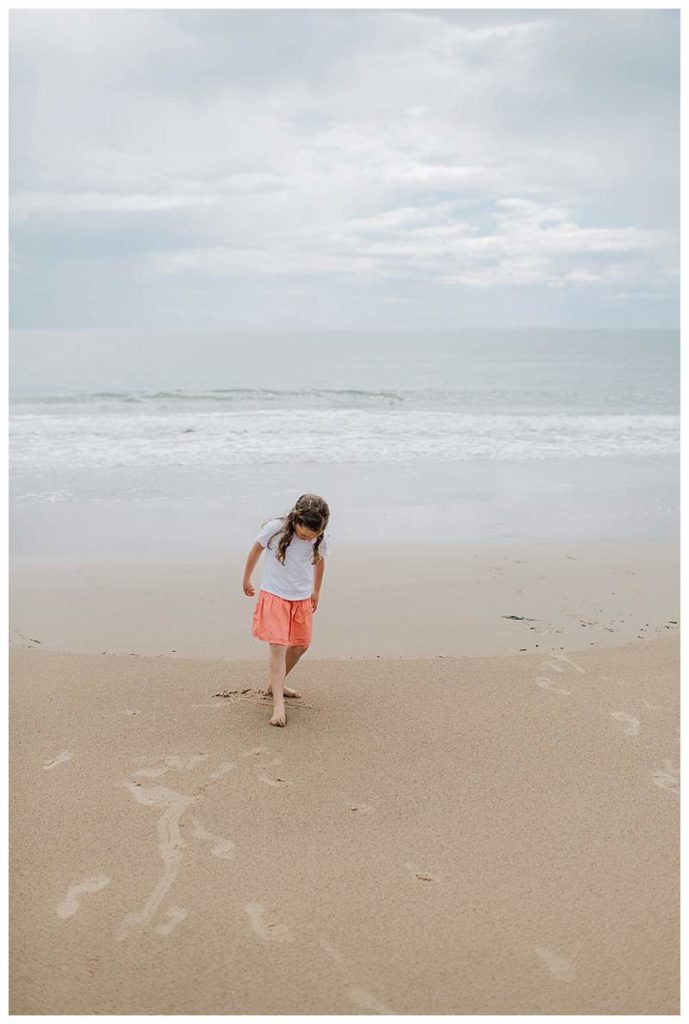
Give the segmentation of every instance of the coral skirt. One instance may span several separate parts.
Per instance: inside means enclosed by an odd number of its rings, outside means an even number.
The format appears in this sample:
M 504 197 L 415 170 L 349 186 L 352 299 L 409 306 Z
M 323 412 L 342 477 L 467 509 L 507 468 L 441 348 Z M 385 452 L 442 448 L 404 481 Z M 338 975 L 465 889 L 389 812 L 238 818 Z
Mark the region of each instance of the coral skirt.
M 311 598 L 300 600 L 288 600 L 261 589 L 254 610 L 252 632 L 254 637 L 269 643 L 290 646 L 307 646 L 311 643 L 313 611 Z

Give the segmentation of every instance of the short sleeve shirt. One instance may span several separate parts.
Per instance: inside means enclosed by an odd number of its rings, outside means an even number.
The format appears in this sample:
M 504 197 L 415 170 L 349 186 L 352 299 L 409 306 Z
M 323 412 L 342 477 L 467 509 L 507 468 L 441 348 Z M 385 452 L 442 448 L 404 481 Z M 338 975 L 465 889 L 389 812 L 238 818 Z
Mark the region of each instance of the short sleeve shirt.
M 314 545 L 314 541 L 305 541 L 294 535 L 286 551 L 284 566 L 277 558 L 279 536 L 272 536 L 282 530 L 284 520 L 278 518 L 270 521 L 261 529 L 255 540 L 266 549 L 261 589 L 287 600 L 303 600 L 309 598 L 313 592 L 315 567 L 312 561 Z M 328 552 L 328 533 L 327 529 L 319 547 L 319 554 L 325 557 Z M 266 546 L 270 540 L 270 548 Z

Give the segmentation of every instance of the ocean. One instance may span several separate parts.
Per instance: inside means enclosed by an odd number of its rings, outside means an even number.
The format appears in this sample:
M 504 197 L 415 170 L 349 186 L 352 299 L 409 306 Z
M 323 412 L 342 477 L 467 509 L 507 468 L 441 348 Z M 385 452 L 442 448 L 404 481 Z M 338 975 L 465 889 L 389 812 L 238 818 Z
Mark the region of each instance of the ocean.
M 313 489 L 331 501 L 332 535 L 347 541 L 376 542 L 418 534 L 428 540 L 595 539 L 615 536 L 669 539 L 677 535 L 679 479 L 679 332 L 662 330 L 366 331 L 242 331 L 219 332 L 77 331 L 18 331 L 10 335 L 10 549 L 16 554 L 190 552 L 252 539 L 253 524 L 287 510 L 299 494 Z

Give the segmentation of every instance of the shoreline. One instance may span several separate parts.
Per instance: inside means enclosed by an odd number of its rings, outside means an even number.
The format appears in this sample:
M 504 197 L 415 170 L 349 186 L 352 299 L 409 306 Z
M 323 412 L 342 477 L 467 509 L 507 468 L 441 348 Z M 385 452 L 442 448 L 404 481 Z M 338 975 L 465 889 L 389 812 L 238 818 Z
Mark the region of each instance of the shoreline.
M 483 458 L 457 462 L 299 463 L 195 467 L 187 466 L 47 468 L 39 472 L 13 468 L 10 484 L 10 547 L 13 556 L 66 556 L 79 560 L 131 558 L 225 558 L 228 551 L 250 548 L 262 521 L 287 512 L 298 495 L 307 491 L 323 495 L 330 505 L 333 548 L 414 543 L 462 545 L 623 542 L 679 542 L 679 457 L 665 454 L 660 456 L 555 458 L 518 461 Z

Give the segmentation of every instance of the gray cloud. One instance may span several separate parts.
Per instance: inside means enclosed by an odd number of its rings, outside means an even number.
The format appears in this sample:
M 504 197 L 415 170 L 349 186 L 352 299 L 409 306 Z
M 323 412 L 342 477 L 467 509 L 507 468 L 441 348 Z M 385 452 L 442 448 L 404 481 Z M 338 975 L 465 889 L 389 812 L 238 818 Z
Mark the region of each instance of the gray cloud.
M 12 326 L 367 326 L 529 323 L 674 324 L 678 305 L 678 14 L 673 11 L 12 11 L 10 15 L 10 290 Z

